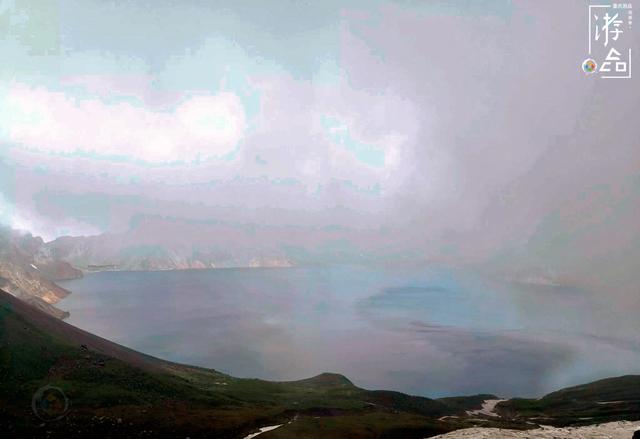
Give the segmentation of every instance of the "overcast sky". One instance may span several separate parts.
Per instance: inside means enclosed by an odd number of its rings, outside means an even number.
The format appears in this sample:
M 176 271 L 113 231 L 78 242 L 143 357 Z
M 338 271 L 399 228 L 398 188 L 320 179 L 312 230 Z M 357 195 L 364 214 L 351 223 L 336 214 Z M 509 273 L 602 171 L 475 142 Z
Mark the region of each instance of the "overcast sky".
M 198 236 L 198 227 L 215 221 L 233 225 L 339 231 L 340 240 L 376 242 L 453 263 L 474 263 L 527 278 L 549 277 L 598 288 L 614 283 L 637 306 L 640 230 L 640 86 L 638 78 L 604 81 L 579 70 L 587 50 L 587 12 L 583 1 L 334 1 L 183 1 L 50 1 L 0 1 L 0 222 L 46 237 L 127 232 L 139 218 L 167 218 Z M 640 32 L 636 29 L 627 37 L 635 51 L 640 47 Z

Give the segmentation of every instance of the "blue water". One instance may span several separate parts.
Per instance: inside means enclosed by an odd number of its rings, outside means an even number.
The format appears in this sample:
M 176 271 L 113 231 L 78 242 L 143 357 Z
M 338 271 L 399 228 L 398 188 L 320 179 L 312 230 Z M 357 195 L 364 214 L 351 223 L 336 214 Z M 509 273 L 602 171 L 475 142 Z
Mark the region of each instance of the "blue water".
M 636 342 L 611 333 L 606 319 L 615 318 L 609 305 L 592 294 L 576 289 L 507 283 L 444 268 L 389 270 L 358 267 L 332 267 L 328 268 L 236 269 L 158 272 L 101 272 L 62 284 L 74 293 L 58 305 L 72 314 L 67 322 L 128 347 L 169 360 L 213 368 L 236 376 L 283 380 L 301 379 L 326 371 L 343 373 L 360 386 L 373 389 L 384 388 L 433 397 L 457 394 L 492 393 L 502 396 L 537 396 L 560 387 L 609 376 L 640 371 L 640 348 Z

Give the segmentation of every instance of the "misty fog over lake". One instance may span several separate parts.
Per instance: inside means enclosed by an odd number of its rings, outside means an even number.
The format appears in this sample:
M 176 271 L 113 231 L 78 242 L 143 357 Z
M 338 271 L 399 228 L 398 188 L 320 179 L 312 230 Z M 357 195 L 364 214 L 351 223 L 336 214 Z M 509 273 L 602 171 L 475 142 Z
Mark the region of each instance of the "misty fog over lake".
M 609 376 L 633 373 L 632 367 L 640 363 L 640 347 L 635 339 L 617 336 L 613 328 L 599 327 L 599 322 L 610 322 L 617 312 L 623 319 L 629 317 L 600 296 L 577 289 L 532 282 L 510 282 L 445 268 L 413 269 L 376 269 L 351 266 L 317 268 L 220 269 L 214 270 L 145 272 L 106 272 L 90 274 L 82 279 L 61 283 L 73 293 L 59 305 L 70 312 L 69 323 L 134 349 L 169 360 L 212 368 L 237 376 L 279 380 L 295 380 L 327 371 L 342 373 L 364 388 L 389 389 L 433 397 L 457 394 L 495 393 L 501 396 L 538 396 L 557 388 Z

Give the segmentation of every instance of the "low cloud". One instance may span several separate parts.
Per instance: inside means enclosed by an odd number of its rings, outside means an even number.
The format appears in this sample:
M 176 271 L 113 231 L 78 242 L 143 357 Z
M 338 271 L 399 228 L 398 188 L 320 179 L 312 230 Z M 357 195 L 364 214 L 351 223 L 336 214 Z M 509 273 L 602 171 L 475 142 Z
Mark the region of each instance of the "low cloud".
M 132 102 L 122 101 L 109 102 L 98 97 L 82 97 L 72 96 L 60 91 L 51 91 L 44 87 L 13 83 L 8 89 L 0 107 L 0 112 L 3 116 L 3 140 L 19 145 L 24 148 L 46 153 L 124 158 L 154 163 L 162 163 L 178 161 L 187 162 L 210 158 L 221 158 L 233 151 L 245 134 L 245 115 L 239 97 L 229 92 L 188 97 L 169 111 L 155 111 Z
M 419 7 L 402 2 L 380 2 L 373 6 L 338 7 L 328 3 L 317 16 L 307 13 L 285 21 L 277 14 L 268 18 L 269 26 L 247 19 L 253 12 L 232 13 L 214 36 L 203 20 L 181 20 L 195 25 L 163 46 L 146 46 L 137 29 L 130 29 L 136 49 L 122 43 L 116 48 L 106 34 L 93 32 L 87 40 L 82 20 L 70 17 L 63 40 L 69 49 L 54 56 L 63 66 L 60 76 L 17 75 L 4 81 L 0 152 L 10 176 L 0 181 L 7 203 L 5 223 L 30 218 L 35 232 L 52 238 L 62 233 L 123 232 L 135 217 L 164 218 L 189 226 L 194 237 L 211 232 L 203 223 L 254 224 L 265 228 L 287 225 L 307 231 L 309 244 L 319 242 L 313 230 L 337 226 L 344 241 L 365 251 L 373 241 L 384 247 L 393 241 L 393 255 L 401 248 L 426 260 L 456 265 L 471 264 L 513 278 L 543 277 L 594 293 L 622 296 L 636 310 L 638 305 L 637 258 L 640 155 L 637 115 L 640 110 L 636 77 L 628 81 L 597 81 L 582 74 L 579 63 L 584 59 L 586 15 L 581 0 L 551 5 L 545 2 L 504 2 L 485 7 L 445 7 L 436 4 Z M 133 13 L 142 28 L 157 33 L 159 18 L 173 24 L 169 6 L 147 19 L 139 8 L 78 7 L 79 16 L 108 15 L 109 21 Z M 109 209 L 93 212 L 86 196 L 109 199 Z M 212 17 L 215 13 L 204 7 L 172 12 Z M 22 52 L 14 64 L 39 61 Z M 36 200 L 54 194 L 44 206 Z M 638 48 L 638 31 L 629 40 Z

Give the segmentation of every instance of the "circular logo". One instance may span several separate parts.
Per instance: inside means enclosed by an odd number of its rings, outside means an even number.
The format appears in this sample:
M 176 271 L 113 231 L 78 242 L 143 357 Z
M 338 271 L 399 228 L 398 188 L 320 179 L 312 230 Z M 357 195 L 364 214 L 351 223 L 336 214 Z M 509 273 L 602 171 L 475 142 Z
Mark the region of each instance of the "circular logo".
M 32 401 L 32 409 L 35 415 L 44 421 L 54 421 L 60 419 L 66 414 L 69 405 L 68 400 L 64 393 L 60 388 L 49 385 L 47 385 L 38 389 L 33 396 Z
M 592 59 L 586 59 L 582 64 L 582 68 L 585 73 L 590 74 L 596 71 L 597 67 L 597 63 Z

